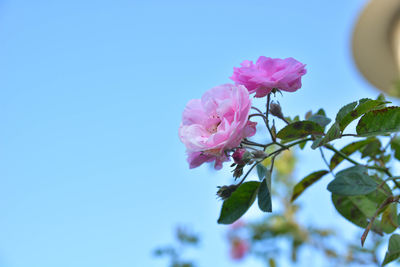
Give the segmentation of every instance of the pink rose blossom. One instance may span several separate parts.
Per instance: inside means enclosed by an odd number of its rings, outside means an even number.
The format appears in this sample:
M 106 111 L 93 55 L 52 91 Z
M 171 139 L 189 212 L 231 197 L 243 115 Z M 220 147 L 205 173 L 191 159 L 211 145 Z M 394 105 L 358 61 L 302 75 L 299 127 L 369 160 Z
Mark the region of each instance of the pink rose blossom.
M 244 240 L 239 238 L 236 238 L 232 240 L 230 254 L 231 258 L 235 260 L 239 260 L 243 259 L 243 258 L 249 250 L 249 246 L 248 242 Z
M 292 58 L 280 59 L 266 58 L 268 57 L 260 56 L 255 64 L 251 61 L 246 60 L 241 63 L 242 67 L 234 68 L 234 72 L 231 78 L 237 84 L 244 85 L 248 90 L 250 94 L 256 92 L 255 97 L 263 97 L 270 93 L 274 88 L 285 91 L 293 92 L 301 88 L 301 77 L 306 74 L 305 65 Z
M 211 89 L 204 94 L 201 99 L 196 99 L 189 101 L 183 113 L 181 125 L 179 129 L 179 134 L 180 140 L 186 145 L 190 167 L 191 169 L 199 166 L 205 162 L 210 162 L 215 161 L 215 168 L 218 169 L 222 168 L 222 163 L 229 160 L 225 152 L 238 146 L 243 138 L 254 135 L 256 130 L 255 127 L 256 123 L 248 120 L 251 103 L 248 92 L 245 87 L 240 85 L 225 84 Z

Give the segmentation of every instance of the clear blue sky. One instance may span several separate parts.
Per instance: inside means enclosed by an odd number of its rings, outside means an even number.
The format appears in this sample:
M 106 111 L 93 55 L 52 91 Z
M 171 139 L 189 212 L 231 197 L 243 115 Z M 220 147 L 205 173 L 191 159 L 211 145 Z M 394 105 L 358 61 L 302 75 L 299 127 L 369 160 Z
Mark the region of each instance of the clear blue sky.
M 0 267 L 139 267 L 166 266 L 166 261 L 152 259 L 151 250 L 172 240 L 172 230 L 177 223 L 189 224 L 203 236 L 201 251 L 195 255 L 200 267 L 230 266 L 224 234 L 226 227 L 217 225 L 216 221 L 221 203 L 215 199 L 216 186 L 228 182 L 227 171 L 215 172 L 206 166 L 193 170 L 188 169 L 183 146 L 177 136 L 182 111 L 188 100 L 200 97 L 205 90 L 228 81 L 233 68 L 245 59 L 255 60 L 261 55 L 272 57 L 293 57 L 307 64 L 308 73 L 305 77 L 302 90 L 285 96 L 280 100 L 286 114 L 293 115 L 324 106 L 332 117 L 341 105 L 363 97 L 374 97 L 378 94 L 358 74 L 352 62 L 349 46 L 352 25 L 365 0 L 339 1 L 308 0 L 304 1 L 281 0 L 233 1 L 106 1 L 97 0 L 40 1 L 1 0 L 0 8 Z M 322 183 L 309 191 L 302 204 L 314 207 L 305 210 L 304 221 L 314 220 L 319 225 L 333 225 L 345 223 L 334 211 Z M 323 167 L 322 163 L 307 155 L 298 171 L 299 178 L 312 168 Z M 259 266 L 249 259 L 243 266 Z

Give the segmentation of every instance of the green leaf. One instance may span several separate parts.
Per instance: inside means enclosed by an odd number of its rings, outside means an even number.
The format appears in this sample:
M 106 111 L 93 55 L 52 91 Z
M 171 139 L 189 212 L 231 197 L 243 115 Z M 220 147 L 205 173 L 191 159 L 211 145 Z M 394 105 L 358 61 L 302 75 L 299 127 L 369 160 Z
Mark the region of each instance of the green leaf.
M 357 204 L 352 201 L 352 197 L 335 195 L 336 194 L 332 194 L 332 201 L 336 209 L 341 215 L 354 224 L 360 227 L 364 228 L 368 226 L 369 221 L 367 217 L 360 209 L 357 205 Z M 362 196 L 362 200 L 368 201 L 367 197 Z M 367 204 L 369 205 L 374 203 L 372 202 L 371 202 Z M 372 204 L 371 208 L 375 208 Z
M 336 116 L 336 122 L 338 122 L 338 123 L 342 121 L 344 117 L 346 117 L 348 113 L 349 113 L 354 110 L 354 109 L 357 105 L 357 101 L 355 101 L 353 102 L 348 104 L 342 107 L 338 112 Z
M 385 233 L 391 233 L 396 230 L 399 225 L 398 223 L 397 216 L 397 203 L 391 203 L 391 204 L 387 206 L 387 208 L 383 211 L 380 225 L 382 229 Z
M 234 222 L 242 216 L 250 207 L 253 203 L 256 197 L 258 189 L 260 185 L 260 182 L 254 181 L 250 181 L 244 183 L 237 188 L 228 199 L 226 199 L 223 203 L 220 215 L 218 222 L 220 224 L 230 224 Z
M 354 224 L 358 226 L 363 228 L 367 227 L 370 219 L 381 204 L 385 201 L 388 196 L 392 194 L 389 186 L 385 183 L 383 183 L 383 186 L 376 190 L 366 195 L 350 196 L 343 196 L 332 194 L 332 201 L 336 209 L 341 215 Z M 377 218 L 374 223 L 372 229 L 374 231 L 380 233 L 384 230 L 380 225 L 380 222 Z M 372 177 L 376 183 L 380 184 L 384 181 L 376 177 Z
M 396 234 L 394 234 L 390 237 L 389 241 L 388 250 L 386 253 L 382 266 L 387 264 L 399 258 L 400 256 L 400 235 Z
M 271 177 L 269 172 L 267 172 L 266 175 L 265 179 L 263 179 L 260 185 L 258 192 L 258 205 L 261 210 L 265 212 L 272 212 L 272 208 L 271 191 Z
M 317 115 L 313 115 L 306 120 L 312 121 L 318 124 L 322 127 L 325 128 L 331 121 L 332 120 L 322 115 L 316 114 Z
M 385 101 L 386 103 L 386 99 L 384 94 L 380 93 L 376 100 Z
M 318 115 L 322 115 L 322 116 L 326 117 L 326 111 L 325 113 L 324 109 L 320 108 L 317 112 L 316 114 Z
M 304 148 L 307 144 L 307 142 L 304 142 L 298 145 L 301 150 L 305 149 Z
M 261 164 L 257 164 L 256 169 L 257 167 L 257 171 L 258 177 L 260 181 L 263 180 L 266 175 L 268 171 L 266 167 L 265 166 Z
M 398 138 L 396 138 L 392 140 L 390 146 L 391 144 L 391 149 L 394 150 L 394 157 L 398 160 L 400 160 L 400 138 L 396 137 Z
M 351 143 L 342 148 L 343 149 L 339 150 L 347 156 L 349 156 L 358 150 L 366 145 L 372 141 L 369 139 Z M 330 162 L 330 169 L 332 170 L 344 160 L 344 158 L 338 154 L 336 152 L 331 159 Z
M 318 124 L 314 122 L 310 121 L 299 121 L 290 124 L 286 126 L 276 134 L 279 139 L 286 140 L 291 140 L 301 138 L 311 134 L 315 134 L 319 135 L 323 134 L 323 128 Z
M 394 132 L 400 131 L 400 107 L 388 107 L 383 109 L 371 111 L 365 114 L 360 120 L 356 128 L 357 134 L 361 136 L 370 136 L 383 135 Z
M 330 128 L 324 137 L 320 139 L 316 139 L 313 143 L 311 147 L 313 148 L 311 149 L 315 149 L 326 144 L 331 141 L 341 137 L 341 133 L 340 130 L 339 125 L 336 121 Z
M 342 171 L 336 174 L 335 179 L 329 183 L 327 189 L 334 194 L 347 196 L 364 195 L 376 190 L 378 186 L 374 179 L 370 177 L 367 173 L 366 168 L 359 166 L 355 166 Z
M 304 178 L 298 183 L 295 185 L 291 199 L 292 202 L 296 199 L 310 186 L 316 182 L 323 176 L 329 172 L 325 170 L 319 170 L 321 171 L 317 171 L 310 174 Z
M 382 108 L 385 103 L 387 103 L 386 101 L 376 100 L 374 100 L 365 98 L 360 100 L 359 101 L 357 106 L 357 102 L 353 102 L 347 105 L 340 109 L 336 117 L 336 122 L 340 123 L 339 124 L 340 129 L 343 133 L 343 131 L 350 123 L 358 118 L 362 115 L 370 111 L 374 110 L 378 108 Z
M 381 153 L 380 147 L 381 149 L 381 143 L 378 139 L 374 138 L 373 138 L 370 143 L 365 146 L 361 151 L 362 155 L 362 158 L 368 157 L 375 156 Z

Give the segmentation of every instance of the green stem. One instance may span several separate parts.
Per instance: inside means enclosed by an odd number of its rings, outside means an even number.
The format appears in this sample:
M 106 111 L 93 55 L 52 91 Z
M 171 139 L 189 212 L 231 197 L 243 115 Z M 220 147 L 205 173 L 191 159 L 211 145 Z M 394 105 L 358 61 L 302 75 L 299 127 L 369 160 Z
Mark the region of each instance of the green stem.
M 393 176 L 390 171 L 386 168 L 382 167 L 374 166 L 363 165 L 359 163 L 352 159 L 342 152 L 338 150 L 332 146 L 328 144 L 329 145 L 325 145 L 324 147 L 332 151 L 333 151 L 345 159 L 352 163 L 356 165 L 361 165 L 369 169 L 373 169 L 384 173 L 390 177 L 394 177 Z M 400 184 L 397 181 L 393 180 L 397 188 L 400 188 Z
M 261 162 L 262 162 L 262 160 L 258 160 L 260 161 L 255 162 L 250 168 L 242 179 L 237 185 L 238 186 L 242 184 L 249 174 L 253 169 L 255 166 Z
M 328 144 L 324 146 L 326 148 L 336 153 L 345 159 L 352 163 L 356 165 L 362 165 L 352 159 L 342 152 L 338 150 L 332 146 Z
M 266 113 L 266 125 L 271 137 L 272 140 L 275 144 L 276 140 L 276 139 L 272 132 L 272 131 L 269 125 L 269 111 L 270 101 L 270 97 L 271 93 L 270 92 L 267 96 Z
M 266 158 L 273 155 L 278 154 L 283 151 L 288 149 L 293 146 L 309 141 L 310 141 L 314 140 L 311 138 L 307 138 L 305 139 L 299 140 L 290 144 L 286 145 L 282 148 L 275 151 L 271 153 L 266 157 L 264 158 Z
M 265 148 L 267 146 L 262 144 L 261 144 L 248 140 L 243 140 L 242 143 L 248 145 L 256 146 Z
M 287 145 L 282 148 L 275 151 L 258 161 L 254 163 L 246 173 L 242 179 L 238 184 L 238 185 L 242 184 L 249 174 L 254 168 L 254 167 L 265 159 L 271 156 L 274 158 L 281 152 L 288 149 L 293 146 L 309 141 L 314 140 L 311 138 L 307 138 L 305 139 L 299 140 L 290 144 Z M 271 167 L 271 173 L 273 167 Z

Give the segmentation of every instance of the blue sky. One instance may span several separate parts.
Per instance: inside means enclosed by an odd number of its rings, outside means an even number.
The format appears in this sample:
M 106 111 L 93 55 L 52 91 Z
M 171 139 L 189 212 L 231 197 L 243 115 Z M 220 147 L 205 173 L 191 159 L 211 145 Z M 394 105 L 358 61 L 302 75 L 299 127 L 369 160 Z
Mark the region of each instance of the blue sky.
M 361 78 L 352 61 L 349 47 L 352 25 L 365 0 L 339 1 L 308 0 L 304 1 L 206 1 L 19 1 L 1 0 L 0 8 L 0 267 L 28 267 L 112 266 L 117 267 L 166 266 L 166 262 L 152 258 L 151 250 L 172 240 L 172 231 L 177 222 L 190 225 L 203 236 L 201 251 L 195 255 L 200 266 L 231 266 L 224 237 L 226 227 L 215 224 L 221 203 L 215 199 L 216 186 L 229 181 L 228 171 L 215 172 L 206 166 L 189 171 L 185 158 L 185 149 L 178 139 L 177 133 L 183 108 L 190 99 L 199 97 L 211 87 L 228 82 L 233 68 L 246 59 L 255 60 L 261 55 L 272 57 L 293 57 L 307 64 L 308 74 L 303 78 L 303 89 L 278 99 L 289 116 L 324 107 L 331 118 L 343 104 L 364 97 L 375 97 L 378 93 Z M 309 191 L 302 203 L 306 207 L 303 219 L 321 225 L 349 225 L 334 212 L 324 182 Z M 317 164 L 313 153 L 307 153 L 297 171 L 299 179 L 312 168 L 323 167 L 322 161 Z M 259 266 L 250 258 L 242 266 Z

